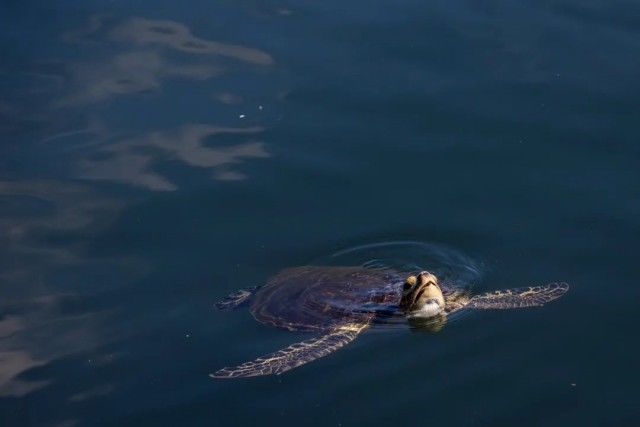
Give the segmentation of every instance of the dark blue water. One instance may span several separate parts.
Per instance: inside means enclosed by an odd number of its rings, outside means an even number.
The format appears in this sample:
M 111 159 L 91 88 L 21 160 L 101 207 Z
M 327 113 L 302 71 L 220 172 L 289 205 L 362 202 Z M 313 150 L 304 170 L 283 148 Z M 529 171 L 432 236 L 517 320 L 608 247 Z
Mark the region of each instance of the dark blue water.
M 639 315 L 640 171 L 639 127 L 640 9 L 637 2 L 615 1 L 506 2 L 502 1 L 213 1 L 189 2 L 3 2 L 0 6 L 0 426 L 90 426 L 487 425 L 637 425 L 640 419 L 637 329 Z M 482 265 L 483 275 L 473 287 L 479 291 L 558 281 L 571 283 L 568 295 L 540 309 L 472 313 L 434 333 L 401 327 L 372 330 L 341 351 L 280 376 L 228 381 L 210 379 L 208 373 L 300 341 L 308 335 L 277 330 L 255 322 L 246 311 L 217 312 L 213 304 L 234 289 L 262 284 L 277 271 L 371 243 L 404 240 L 444 245 Z

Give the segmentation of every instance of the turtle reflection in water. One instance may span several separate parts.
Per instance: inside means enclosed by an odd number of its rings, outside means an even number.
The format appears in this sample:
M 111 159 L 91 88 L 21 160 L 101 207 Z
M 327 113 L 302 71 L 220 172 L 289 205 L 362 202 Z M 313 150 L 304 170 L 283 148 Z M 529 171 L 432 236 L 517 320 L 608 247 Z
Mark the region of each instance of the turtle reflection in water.
M 466 289 L 440 284 L 435 276 L 427 271 L 406 277 L 395 271 L 382 269 L 368 269 L 360 267 L 337 267 L 305 266 L 285 269 L 272 278 L 262 287 L 241 289 L 217 303 L 217 308 L 225 310 L 247 305 L 255 319 L 265 324 L 293 331 L 307 331 L 316 333 L 315 337 L 295 344 L 241 365 L 221 369 L 210 376 L 217 378 L 232 378 L 279 374 L 329 354 L 351 342 L 368 327 L 374 327 L 386 318 L 400 316 L 431 326 L 432 330 L 439 330 L 446 320 L 447 315 L 463 309 L 507 309 L 540 306 L 558 298 L 568 290 L 567 283 L 555 283 L 539 286 L 496 291 L 472 296 Z

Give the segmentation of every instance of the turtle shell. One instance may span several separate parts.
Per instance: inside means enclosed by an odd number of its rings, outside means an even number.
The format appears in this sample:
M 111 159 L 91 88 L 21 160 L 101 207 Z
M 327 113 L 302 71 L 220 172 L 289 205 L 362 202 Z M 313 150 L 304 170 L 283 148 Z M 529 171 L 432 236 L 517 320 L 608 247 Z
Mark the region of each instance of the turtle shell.
M 290 330 L 326 330 L 338 324 L 354 322 L 369 322 L 376 314 L 376 308 L 388 304 L 395 304 L 400 300 L 401 285 L 405 278 L 394 271 L 356 267 L 304 266 L 284 269 L 268 281 L 266 285 L 259 289 L 252 300 L 250 310 L 255 319 L 263 323 Z

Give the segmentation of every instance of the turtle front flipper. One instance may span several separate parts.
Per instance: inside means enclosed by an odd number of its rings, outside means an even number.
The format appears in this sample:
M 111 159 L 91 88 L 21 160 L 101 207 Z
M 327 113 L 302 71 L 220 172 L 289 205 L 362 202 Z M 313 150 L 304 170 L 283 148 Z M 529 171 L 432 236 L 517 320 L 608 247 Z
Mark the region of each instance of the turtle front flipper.
M 351 323 L 338 326 L 325 335 L 296 343 L 278 351 L 234 367 L 225 367 L 210 375 L 214 378 L 236 378 L 269 375 L 274 374 L 278 375 L 304 364 L 325 356 L 353 341 L 362 331 L 368 327 L 368 323 Z
M 466 306 L 467 308 L 486 309 L 502 309 L 521 308 L 539 306 L 554 300 L 566 293 L 569 288 L 568 283 L 551 283 L 546 285 L 540 286 L 502 290 L 482 294 L 472 297 Z
M 220 310 L 231 310 L 239 307 L 246 303 L 259 287 L 260 286 L 251 287 L 240 289 L 235 291 L 216 303 L 215 306 Z

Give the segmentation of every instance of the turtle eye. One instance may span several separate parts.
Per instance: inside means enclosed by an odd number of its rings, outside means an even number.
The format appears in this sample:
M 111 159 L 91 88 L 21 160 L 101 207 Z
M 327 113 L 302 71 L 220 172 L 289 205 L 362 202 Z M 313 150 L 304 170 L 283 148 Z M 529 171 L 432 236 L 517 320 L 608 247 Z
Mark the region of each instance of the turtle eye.
M 412 275 L 407 278 L 405 283 L 404 284 L 404 289 L 407 290 L 414 286 L 417 282 L 417 277 Z

